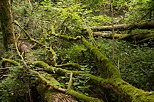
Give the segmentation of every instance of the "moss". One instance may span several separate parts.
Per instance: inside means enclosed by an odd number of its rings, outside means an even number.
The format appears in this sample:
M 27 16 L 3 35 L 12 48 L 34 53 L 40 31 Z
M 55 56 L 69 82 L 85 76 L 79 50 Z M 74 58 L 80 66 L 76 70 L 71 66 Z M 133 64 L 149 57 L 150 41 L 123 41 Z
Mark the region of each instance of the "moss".
M 69 67 L 70 66 L 71 67 L 80 68 L 80 65 L 77 63 L 65 63 L 67 64 L 57 65 L 55 66 L 58 67 Z
M 154 95 L 152 95 L 148 92 L 145 92 L 144 90 L 136 88 L 128 83 L 119 78 L 117 79 L 112 79 L 108 81 L 116 88 L 119 88 L 117 89 L 130 97 L 130 100 L 132 100 L 132 102 L 154 102 Z
M 31 63 L 35 65 L 42 66 L 40 67 L 45 67 L 45 68 L 50 66 L 46 63 L 42 61 L 31 61 L 27 63 L 31 64 L 29 63 Z
M 77 40 L 81 39 L 81 36 L 73 37 L 72 37 L 65 35 L 55 34 L 51 34 L 57 37 L 59 37 L 66 40 Z
M 55 67 L 57 65 L 56 60 L 57 60 L 57 56 L 55 52 L 52 48 L 53 47 L 50 47 L 50 51 L 52 54 L 52 56 L 53 62 L 52 62 Z
M 102 102 L 104 101 L 97 98 L 89 97 L 83 94 L 77 92 L 73 90 L 67 90 L 66 93 L 67 93 L 74 96 L 79 99 L 83 100 L 87 102 Z
M 68 85 L 67 90 L 70 90 L 72 87 L 72 83 L 73 83 L 72 79 L 73 77 L 73 73 L 70 74 L 70 79 Z
M 109 78 L 114 77 L 112 78 L 117 78 L 121 77 L 118 70 L 115 66 L 113 66 L 112 62 L 106 57 L 104 53 L 100 52 L 98 48 L 97 48 L 92 45 L 87 41 L 86 40 L 83 36 L 82 38 L 82 41 L 85 46 L 95 57 L 98 61 L 98 63 L 101 67 L 98 68 L 99 71 L 102 77 Z M 105 75 L 105 73 L 107 74 L 109 75 Z
M 8 63 L 12 64 L 13 65 L 20 66 L 20 63 L 19 63 L 15 61 L 10 59 L 2 58 L 2 66 L 5 67 L 5 64 Z

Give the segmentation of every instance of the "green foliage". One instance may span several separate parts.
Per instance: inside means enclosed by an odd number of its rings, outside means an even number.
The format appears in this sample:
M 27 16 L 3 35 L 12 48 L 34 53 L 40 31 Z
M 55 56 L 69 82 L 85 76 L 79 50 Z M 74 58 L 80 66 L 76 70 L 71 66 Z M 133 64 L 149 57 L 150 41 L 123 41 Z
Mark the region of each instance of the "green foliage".
M 84 59 L 83 58 L 84 55 L 83 54 L 84 52 L 82 51 L 86 51 L 85 50 L 84 46 L 80 45 L 82 46 L 76 45 L 72 45 L 74 46 L 71 46 L 67 48 L 62 49 L 58 51 L 58 56 L 59 56 L 61 60 L 66 60 L 70 62 L 82 63 Z
M 124 41 L 117 41 L 116 39 L 115 44 L 115 58 L 113 61 L 114 63 L 120 71 L 123 78 L 125 80 L 135 86 L 139 88 L 141 88 L 145 90 L 152 90 L 154 89 L 153 84 L 154 80 L 152 79 L 154 71 L 154 65 L 153 61 L 154 59 L 154 55 L 153 48 L 149 48 L 145 42 L 145 44 L 141 46 L 137 45 L 132 45 Z M 104 39 L 99 41 L 100 46 L 103 51 L 104 52 L 105 52 L 108 57 L 108 58 L 112 59 L 112 44 L 113 44 L 111 40 L 108 40 Z
M 149 20 L 153 20 L 154 18 L 154 16 L 152 14 L 154 10 L 154 1 L 152 0 L 134 0 L 128 3 L 129 10 L 125 15 L 126 17 L 125 18 L 126 22 L 130 23 L 137 22 L 141 22 Z
M 14 19 L 18 21 L 31 35 L 33 37 L 38 40 L 42 43 L 47 46 L 52 46 L 56 53 L 58 58 L 57 62 L 60 66 L 60 64 L 64 64 L 70 62 L 77 63 L 81 64 L 81 68 L 77 69 L 71 67 L 67 67 L 64 69 L 74 70 L 78 70 L 91 73 L 98 76 L 98 71 L 96 70 L 98 67 L 95 60 L 86 50 L 83 45 L 78 42 L 75 44 L 66 41 L 53 36 L 52 33 L 67 35 L 72 36 L 76 36 L 82 34 L 84 29 L 87 27 L 92 26 L 112 24 L 111 11 L 111 5 L 109 0 L 45 0 L 39 3 L 33 3 L 33 9 L 30 9 L 30 4 L 25 4 L 23 0 L 18 0 L 18 2 L 14 1 L 13 6 Z M 154 76 L 154 57 L 153 48 L 149 48 L 146 44 L 142 46 L 128 44 L 127 42 L 115 40 L 115 58 L 116 59 L 112 60 L 117 67 L 120 71 L 123 78 L 125 80 L 137 87 L 147 90 L 154 90 L 153 84 L 154 82 L 153 78 Z M 114 23 L 134 23 L 141 22 L 144 20 L 154 19 L 153 11 L 154 4 L 154 0 L 117 0 L 113 0 Z M 18 101 L 17 99 L 20 97 L 19 101 L 29 100 L 29 85 L 35 85 L 32 83 L 30 83 L 29 74 L 25 72 L 22 69 L 14 68 L 9 70 L 9 74 L 6 74 L 7 78 L 1 80 L 0 87 L 0 100 L 11 102 L 13 100 Z M 89 78 L 85 78 L 82 75 L 78 76 L 73 76 L 73 89 L 82 93 L 88 94 L 89 88 L 92 86 L 88 85 Z M 52 54 L 47 50 L 45 50 L 41 47 L 36 46 L 33 53 L 38 60 L 46 61 L 49 65 L 52 60 Z M 113 42 L 110 40 L 102 39 L 98 39 L 97 41 L 101 50 L 107 54 L 108 58 L 112 59 L 112 48 Z M 64 76 L 57 76 L 60 82 L 62 87 L 67 88 L 68 82 L 70 78 L 69 75 Z M 13 50 L 2 57 L 9 57 L 21 62 L 15 54 Z M 15 26 L 15 31 L 19 36 L 22 32 L 19 28 Z M 147 32 L 147 30 L 142 30 L 142 32 Z M 133 32 L 137 32 L 140 30 L 135 30 Z M 37 70 L 43 70 L 41 67 Z M 29 66 L 33 68 L 35 66 Z
M 72 36 L 78 33 L 78 34 L 82 32 L 83 28 L 87 25 L 93 25 L 93 22 L 89 20 L 91 20 L 91 16 L 93 11 L 91 10 L 86 10 L 87 5 L 83 5 L 82 3 L 76 3 L 72 1 L 66 0 L 62 0 L 58 2 L 57 1 L 56 6 L 54 3 L 46 1 L 42 2 L 42 6 L 40 6 L 40 10 L 39 10 L 42 15 L 38 18 L 40 18 L 44 21 L 48 21 L 49 23 L 48 30 L 50 29 L 51 32 L 48 33 L 54 33 L 52 32 L 63 34 L 72 35 Z M 55 30 L 54 32 L 52 28 L 56 29 Z
M 72 82 L 73 80 L 72 86 L 73 90 L 77 91 L 78 92 L 82 93 L 86 95 L 88 95 L 88 91 L 91 91 L 88 89 L 92 86 L 88 84 L 89 79 L 87 76 L 85 79 L 85 77 L 81 75 L 79 76 L 73 76 Z M 65 76 L 58 77 L 58 81 L 62 82 L 61 83 L 61 86 L 65 88 L 66 88 L 68 87 L 68 83 L 70 78 L 69 75 L 65 75 Z
M 0 80 L 1 84 L 0 82 L 0 100 L 3 102 L 7 102 L 22 101 L 29 100 L 29 81 L 30 81 L 27 75 L 23 69 L 17 68 L 13 68 L 9 70 L 9 74 L 4 75 L 2 75 L 7 77 L 2 79 L 4 80 Z

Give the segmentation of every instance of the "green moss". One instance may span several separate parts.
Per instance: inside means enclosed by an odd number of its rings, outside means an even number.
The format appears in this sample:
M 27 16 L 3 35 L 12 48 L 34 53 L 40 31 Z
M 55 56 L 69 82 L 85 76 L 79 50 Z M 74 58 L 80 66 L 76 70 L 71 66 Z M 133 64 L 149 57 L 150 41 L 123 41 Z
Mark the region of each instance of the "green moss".
M 20 63 L 19 63 L 15 61 L 10 59 L 2 58 L 2 66 L 5 66 L 6 63 L 9 63 L 13 65 L 20 66 Z
M 77 92 L 73 90 L 67 90 L 66 93 L 67 93 L 74 96 L 79 99 L 83 100 L 87 102 L 102 102 L 104 101 L 97 98 L 89 97 L 83 94 Z
M 50 47 L 50 51 L 52 54 L 52 56 L 53 62 L 52 62 L 55 67 L 57 64 L 56 59 L 57 61 L 57 56 L 55 52 L 52 48 L 53 47 Z
M 51 34 L 57 37 L 59 37 L 66 40 L 77 40 L 81 39 L 81 36 L 73 37 L 72 37 L 65 35 L 55 34 Z
M 35 65 L 36 65 L 47 68 L 48 67 L 50 66 L 46 63 L 42 61 L 31 61 L 27 63 L 31 63 Z
M 55 66 L 58 67 L 67 67 L 72 66 L 70 67 L 80 68 L 80 65 L 77 63 L 65 63 L 67 64 L 57 65 Z
M 132 100 L 132 102 L 154 102 L 154 94 L 150 94 L 150 92 L 146 92 L 143 90 L 136 88 L 128 83 L 119 78 L 117 79 L 113 79 L 109 80 L 112 85 L 116 88 L 118 88 L 118 90 L 122 92 L 128 96 L 129 96 L 130 100 Z
M 87 40 L 86 42 L 86 40 L 83 36 L 82 41 L 85 46 L 95 57 L 98 61 L 98 63 L 100 66 L 98 69 L 100 73 L 100 75 L 104 78 L 109 78 L 114 77 L 112 78 L 117 78 L 121 77 L 118 70 L 112 63 L 105 55 L 105 54 L 99 51 L 99 49 L 90 44 Z

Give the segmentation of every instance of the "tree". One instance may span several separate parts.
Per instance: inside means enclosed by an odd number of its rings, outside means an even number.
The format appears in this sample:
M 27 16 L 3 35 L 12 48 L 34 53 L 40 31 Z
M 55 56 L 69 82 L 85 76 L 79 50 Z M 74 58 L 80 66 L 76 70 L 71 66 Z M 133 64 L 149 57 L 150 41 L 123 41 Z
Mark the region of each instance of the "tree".
M 8 43 L 14 42 L 13 41 L 13 32 L 14 34 L 13 26 L 13 22 L 12 24 L 13 20 L 12 16 L 11 5 L 10 0 L 1 0 L 0 3 L 0 13 L 1 19 L 0 17 L 2 30 L 3 36 L 3 43 L 5 50 L 8 50 Z

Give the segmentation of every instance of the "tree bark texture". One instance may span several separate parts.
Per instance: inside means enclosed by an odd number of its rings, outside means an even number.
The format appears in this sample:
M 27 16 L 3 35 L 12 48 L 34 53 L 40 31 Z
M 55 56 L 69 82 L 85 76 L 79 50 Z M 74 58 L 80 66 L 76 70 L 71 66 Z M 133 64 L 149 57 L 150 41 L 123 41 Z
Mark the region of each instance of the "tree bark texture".
M 5 49 L 7 50 L 8 48 L 8 43 L 12 43 L 13 41 L 13 33 L 14 31 L 13 26 L 13 22 L 12 24 L 13 20 L 12 14 L 11 10 L 11 7 L 10 0 L 0 0 L 0 17 L 2 29 L 3 37 L 3 44 Z

